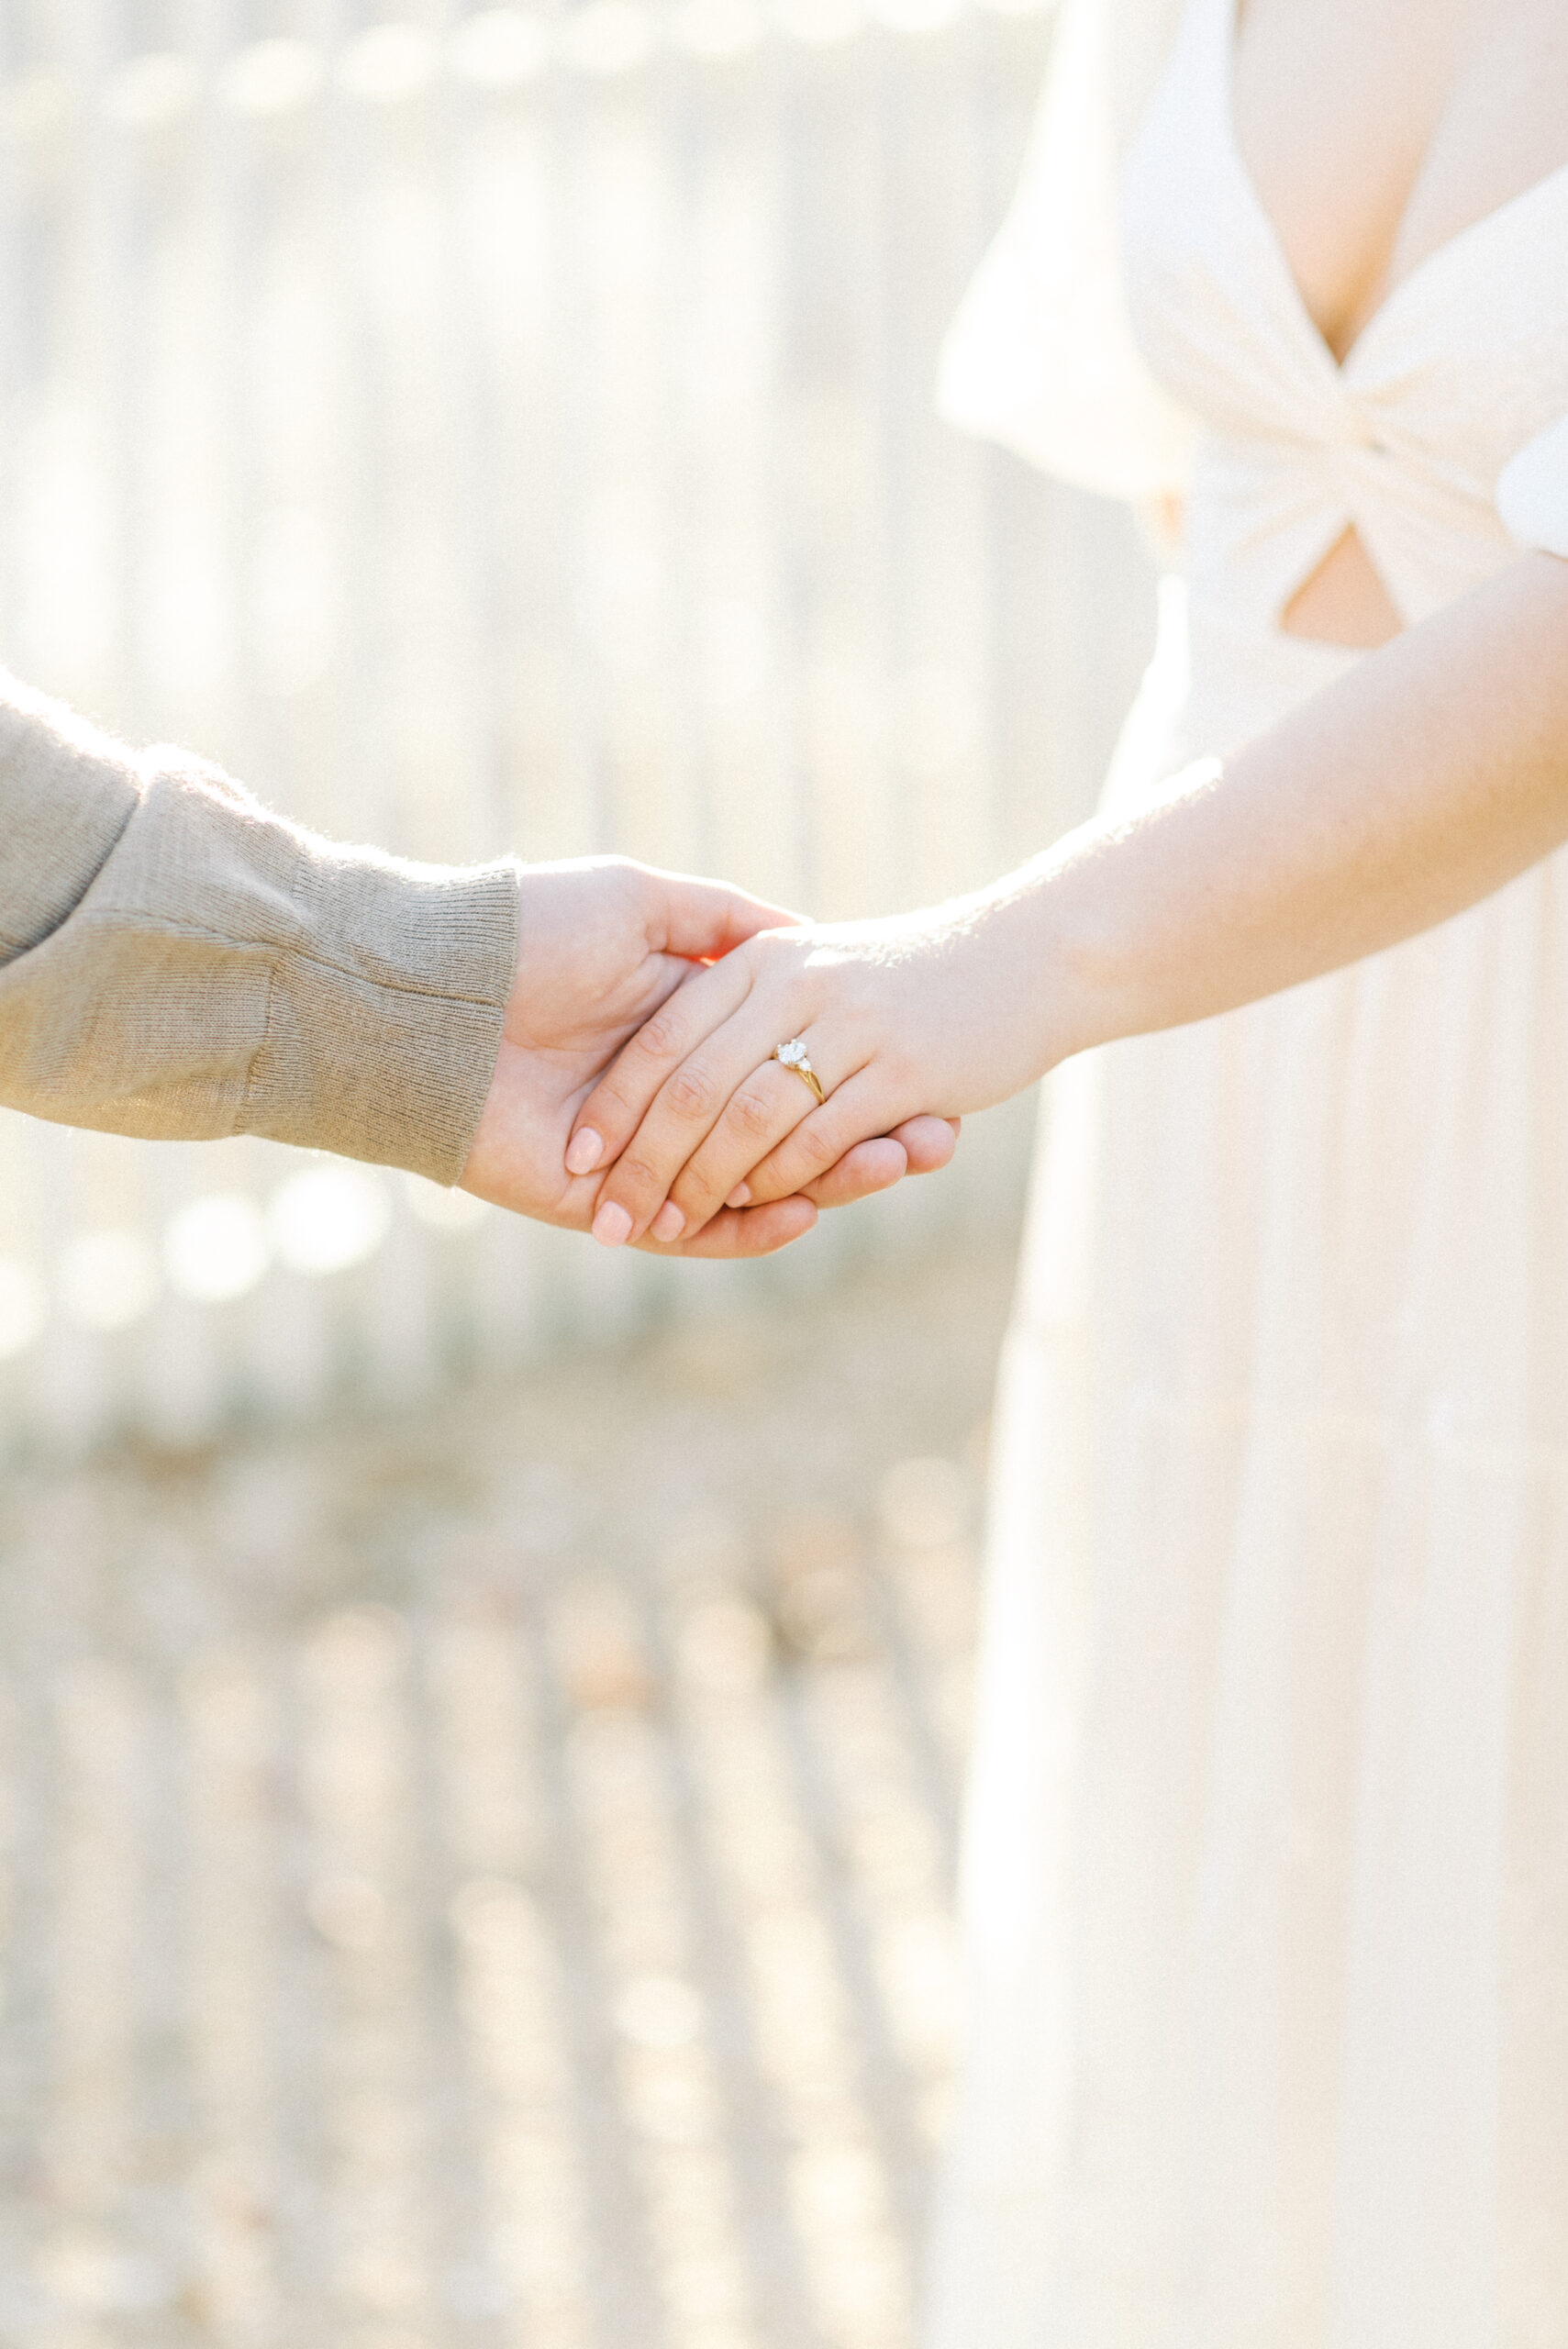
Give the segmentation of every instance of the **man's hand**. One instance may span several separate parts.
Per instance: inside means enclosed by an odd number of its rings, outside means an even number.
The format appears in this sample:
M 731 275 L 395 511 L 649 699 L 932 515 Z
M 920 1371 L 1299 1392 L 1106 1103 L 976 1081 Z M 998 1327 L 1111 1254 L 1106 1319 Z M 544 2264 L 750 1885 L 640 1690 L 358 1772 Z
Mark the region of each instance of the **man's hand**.
M 794 925 L 796 916 L 721 885 L 665 874 L 627 860 L 604 858 L 535 866 L 522 872 L 517 977 L 506 1014 L 497 1064 L 461 1186 L 486 1199 L 545 1222 L 587 1230 L 604 1175 L 597 1168 L 567 1173 L 566 1153 L 576 1113 L 616 1053 L 701 962 L 715 961 L 762 930 Z M 732 1258 L 770 1253 L 812 1228 L 818 1207 L 845 1204 L 893 1185 L 906 1172 L 934 1171 L 949 1163 L 956 1141 L 956 1124 L 917 1116 L 892 1134 L 860 1144 L 801 1194 L 742 1210 L 723 1209 L 687 1247 L 657 1248 L 657 1253 Z

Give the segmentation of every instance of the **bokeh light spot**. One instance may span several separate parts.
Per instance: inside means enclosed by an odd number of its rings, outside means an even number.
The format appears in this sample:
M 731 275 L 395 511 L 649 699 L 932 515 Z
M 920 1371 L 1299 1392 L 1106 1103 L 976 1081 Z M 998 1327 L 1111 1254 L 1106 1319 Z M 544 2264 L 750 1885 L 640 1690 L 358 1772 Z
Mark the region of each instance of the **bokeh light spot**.
M 140 1233 L 127 1230 L 105 1229 L 83 1233 L 65 1250 L 61 1262 L 58 1285 L 61 1306 L 68 1319 L 81 1327 L 108 1333 L 130 1326 L 149 1309 L 158 1295 L 161 1276 L 152 1246 Z
M 689 53 L 703 59 L 720 60 L 742 54 L 759 44 L 764 33 L 763 18 L 754 0 L 684 0 L 672 12 L 669 29 L 675 43 Z
M 324 1164 L 289 1178 L 273 1196 L 268 1212 L 268 1227 L 280 1259 L 292 1269 L 318 1276 L 342 1270 L 367 1259 L 383 1242 L 392 1219 L 384 1186 L 368 1171 L 349 1164 Z
M 362 31 L 344 48 L 339 67 L 339 81 L 347 95 L 365 104 L 379 105 L 400 103 L 421 94 L 434 79 L 439 61 L 434 38 L 421 27 L 406 23 L 386 23 Z
M 689 1986 L 675 1976 L 649 1975 L 637 1977 L 627 1987 L 616 2003 L 615 2021 L 622 2034 L 639 2045 L 656 2049 L 668 2049 L 685 2045 L 697 2036 L 703 2013 L 698 1997 Z
M 8 1360 L 24 1352 L 41 1333 L 49 1319 L 48 1297 L 42 1283 L 28 1267 L 9 1260 L 0 1259 L 0 1360 Z
M 322 57 L 313 46 L 300 39 L 282 38 L 256 41 L 236 54 L 220 79 L 219 95 L 225 104 L 235 112 L 253 117 L 270 117 L 294 111 L 312 103 L 320 94 L 325 79 Z
M 165 1235 L 163 1255 L 168 1278 L 178 1292 L 198 1302 L 214 1304 L 233 1300 L 254 1287 L 265 1273 L 270 1253 L 263 1219 L 254 1200 L 241 1194 L 211 1194 L 193 1201 L 172 1217 Z
M 863 28 L 864 19 L 859 0 L 777 0 L 775 17 L 781 31 L 808 46 L 827 47 L 852 39 Z
M 571 65 L 586 73 L 608 76 L 631 71 L 646 62 L 656 46 L 656 27 L 650 10 L 634 0 L 589 0 L 562 21 L 558 38 L 561 54 Z
M 52 2237 L 41 2249 L 37 2264 L 36 2277 L 48 2298 L 58 2305 L 90 2315 L 128 2315 L 164 2305 L 171 2296 L 168 2277 L 150 2259 L 110 2237 L 85 2228 L 65 2230 Z
M 505 89 L 529 79 L 541 70 L 549 56 L 549 31 L 541 18 L 506 8 L 484 10 L 462 23 L 451 36 L 450 54 L 452 70 L 459 77 L 481 88 Z
M 200 77 L 192 61 L 172 52 L 150 53 L 128 61 L 110 81 L 105 94 L 104 111 L 109 118 L 131 128 L 153 128 L 176 119 L 194 106 L 200 92 Z

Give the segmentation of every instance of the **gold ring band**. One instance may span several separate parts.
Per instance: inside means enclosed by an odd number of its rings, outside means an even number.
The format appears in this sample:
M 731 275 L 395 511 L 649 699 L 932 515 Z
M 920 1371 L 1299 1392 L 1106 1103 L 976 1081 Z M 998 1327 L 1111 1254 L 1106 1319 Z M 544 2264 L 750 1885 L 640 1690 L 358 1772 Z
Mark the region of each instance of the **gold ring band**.
M 773 1058 L 800 1077 L 807 1084 L 819 1106 L 825 1106 L 827 1097 L 821 1083 L 813 1067 L 803 1042 L 797 1037 L 781 1044 L 775 1051 Z

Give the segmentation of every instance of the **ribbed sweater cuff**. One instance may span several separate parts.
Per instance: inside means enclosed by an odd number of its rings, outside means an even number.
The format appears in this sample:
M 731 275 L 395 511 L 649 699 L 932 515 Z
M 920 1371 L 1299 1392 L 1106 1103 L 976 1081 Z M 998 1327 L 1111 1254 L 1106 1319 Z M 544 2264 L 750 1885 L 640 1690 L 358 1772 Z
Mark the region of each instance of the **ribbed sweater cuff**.
M 518 871 L 513 860 L 471 868 L 434 867 L 326 841 L 280 818 L 220 774 L 183 761 L 153 774 L 132 830 L 143 845 L 143 904 L 211 935 L 218 961 L 264 961 L 265 1003 L 230 1129 L 408 1169 L 447 1185 L 458 1179 L 471 1149 L 495 1066 L 517 959 Z
M 468 1158 L 493 1074 L 517 957 L 517 869 L 511 863 L 443 873 L 368 858 L 308 865 L 310 877 L 329 881 L 326 904 L 318 904 L 309 944 L 278 957 L 271 975 L 264 1041 L 251 1064 L 239 1128 L 350 1156 L 408 1168 L 443 1185 L 456 1182 Z

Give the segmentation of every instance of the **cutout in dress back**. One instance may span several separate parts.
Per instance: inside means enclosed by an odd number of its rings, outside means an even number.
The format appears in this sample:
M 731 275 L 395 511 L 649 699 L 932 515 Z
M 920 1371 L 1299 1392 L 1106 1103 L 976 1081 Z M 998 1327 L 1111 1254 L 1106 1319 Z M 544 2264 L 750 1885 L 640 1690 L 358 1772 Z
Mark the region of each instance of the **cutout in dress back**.
M 1362 650 L 1376 649 L 1402 632 L 1404 623 L 1353 523 L 1349 525 L 1305 582 L 1295 591 L 1280 613 L 1281 632 L 1317 641 Z

